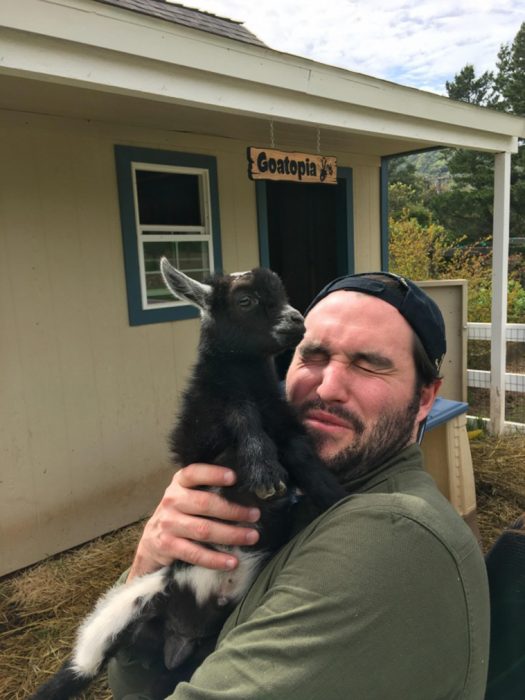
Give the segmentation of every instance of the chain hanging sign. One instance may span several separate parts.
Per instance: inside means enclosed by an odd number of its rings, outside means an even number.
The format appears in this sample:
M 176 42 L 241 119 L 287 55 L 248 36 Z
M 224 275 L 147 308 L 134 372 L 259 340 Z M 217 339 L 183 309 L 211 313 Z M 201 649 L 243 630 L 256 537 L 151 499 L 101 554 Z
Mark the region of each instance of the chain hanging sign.
M 263 148 L 249 147 L 247 151 L 248 161 L 248 174 L 251 180 L 265 180 L 288 181 L 310 183 L 337 184 L 337 166 L 335 157 L 318 154 L 312 154 L 282 151 L 270 148 Z

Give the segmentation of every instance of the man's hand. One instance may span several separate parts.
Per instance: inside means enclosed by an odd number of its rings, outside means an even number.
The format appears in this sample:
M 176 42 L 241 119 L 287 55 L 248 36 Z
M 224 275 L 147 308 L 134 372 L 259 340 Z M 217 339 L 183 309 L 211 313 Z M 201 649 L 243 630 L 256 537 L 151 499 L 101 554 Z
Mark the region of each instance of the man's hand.
M 237 565 L 237 559 L 229 553 L 222 553 L 200 545 L 198 541 L 227 545 L 252 545 L 258 540 L 258 532 L 253 529 L 216 521 L 208 518 L 238 522 L 256 522 L 260 516 L 259 509 L 244 507 L 230 502 L 216 494 L 199 488 L 203 486 L 229 486 L 235 483 L 236 475 L 231 469 L 205 464 L 193 464 L 179 470 L 174 476 L 155 512 L 146 524 L 128 576 L 128 582 L 137 576 L 152 572 L 171 563 L 176 559 L 212 569 L 234 569 Z

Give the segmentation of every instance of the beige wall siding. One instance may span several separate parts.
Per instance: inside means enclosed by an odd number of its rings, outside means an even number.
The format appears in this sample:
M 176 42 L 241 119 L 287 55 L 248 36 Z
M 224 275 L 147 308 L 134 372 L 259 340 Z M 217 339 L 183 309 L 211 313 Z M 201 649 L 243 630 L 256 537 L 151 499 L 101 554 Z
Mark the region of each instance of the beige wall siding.
M 254 184 L 247 179 L 244 142 L 24 114 L 0 113 L 0 146 L 3 166 L 0 170 L 0 393 L 1 502 L 0 506 L 1 574 L 11 571 L 144 516 L 158 500 L 172 473 L 166 440 L 197 344 L 198 321 L 184 321 L 129 327 L 113 147 L 115 143 L 217 155 L 223 262 L 226 270 L 243 270 L 259 263 Z M 354 199 L 357 268 L 378 267 L 379 164 L 346 155 L 344 164 L 354 167 Z
M 354 216 L 355 238 L 354 242 L 355 256 L 355 272 L 363 272 L 381 269 L 380 206 L 379 202 L 380 188 L 380 162 L 378 158 L 376 163 L 358 166 L 354 180 L 354 199 L 355 205 Z

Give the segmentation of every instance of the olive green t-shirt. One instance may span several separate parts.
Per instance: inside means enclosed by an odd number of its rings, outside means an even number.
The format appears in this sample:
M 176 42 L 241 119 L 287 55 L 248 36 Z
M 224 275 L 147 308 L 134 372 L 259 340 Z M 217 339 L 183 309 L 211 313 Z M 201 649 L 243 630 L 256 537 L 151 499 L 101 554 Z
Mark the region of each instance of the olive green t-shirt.
M 174 700 L 447 700 L 480 700 L 484 697 L 489 643 L 489 599 L 484 560 L 475 538 L 423 469 L 421 450 L 413 444 L 372 475 L 346 485 L 351 495 L 303 528 L 265 567 L 225 625 L 216 649 L 197 670 L 190 683 L 181 683 L 170 697 Z

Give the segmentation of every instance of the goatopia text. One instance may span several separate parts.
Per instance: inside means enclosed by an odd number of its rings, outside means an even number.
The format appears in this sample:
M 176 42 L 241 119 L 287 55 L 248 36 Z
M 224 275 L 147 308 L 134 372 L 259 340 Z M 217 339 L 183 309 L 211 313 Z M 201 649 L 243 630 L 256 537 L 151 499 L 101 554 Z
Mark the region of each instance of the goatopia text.
M 247 151 L 249 165 L 248 174 L 251 179 L 283 180 L 310 183 L 337 184 L 337 166 L 335 157 L 322 155 L 280 151 L 280 150 L 249 147 Z

